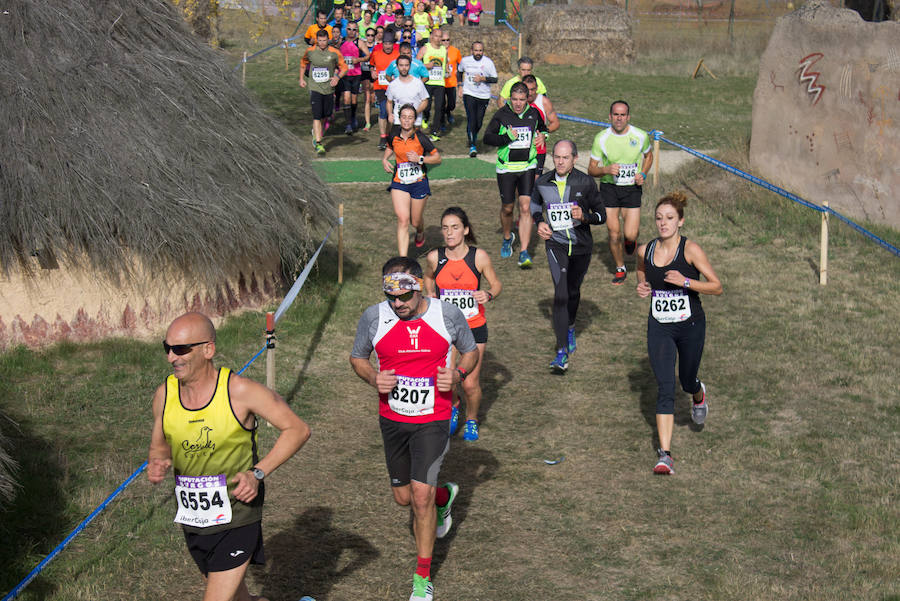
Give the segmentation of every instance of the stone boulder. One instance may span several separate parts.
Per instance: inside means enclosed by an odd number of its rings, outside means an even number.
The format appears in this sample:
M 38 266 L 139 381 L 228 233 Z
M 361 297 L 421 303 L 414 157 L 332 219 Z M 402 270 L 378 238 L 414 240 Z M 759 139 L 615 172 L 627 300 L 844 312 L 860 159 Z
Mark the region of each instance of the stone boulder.
M 867 23 L 855 11 L 836 8 L 821 2 L 813 2 L 778 20 L 762 58 L 753 103 L 750 160 L 757 174 L 817 204 L 827 200 L 832 208 L 848 216 L 900 228 L 900 169 L 896 160 L 900 153 L 900 22 Z

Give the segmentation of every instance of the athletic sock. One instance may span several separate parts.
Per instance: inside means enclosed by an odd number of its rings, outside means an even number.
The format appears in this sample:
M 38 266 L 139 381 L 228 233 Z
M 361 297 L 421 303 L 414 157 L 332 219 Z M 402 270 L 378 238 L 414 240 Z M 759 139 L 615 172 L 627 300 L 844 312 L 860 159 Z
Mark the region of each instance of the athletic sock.
M 345 105 L 343 109 L 344 114 L 347 125 L 349 125 L 353 122 L 351 121 L 352 117 L 351 106 L 349 105 Z
M 357 111 L 358 103 L 352 103 L 350 107 L 351 109 L 351 116 L 352 120 L 356 120 L 357 118 Z
M 636 241 L 632 240 L 624 239 L 624 249 L 627 255 L 631 255 L 634 253 L 636 246 Z
M 430 578 L 430 570 L 432 559 L 431 557 L 425 558 L 417 556 L 417 567 L 415 573 L 423 578 Z
M 436 490 L 435 501 L 437 506 L 444 507 L 448 503 L 450 495 L 449 489 L 444 486 L 439 486 Z

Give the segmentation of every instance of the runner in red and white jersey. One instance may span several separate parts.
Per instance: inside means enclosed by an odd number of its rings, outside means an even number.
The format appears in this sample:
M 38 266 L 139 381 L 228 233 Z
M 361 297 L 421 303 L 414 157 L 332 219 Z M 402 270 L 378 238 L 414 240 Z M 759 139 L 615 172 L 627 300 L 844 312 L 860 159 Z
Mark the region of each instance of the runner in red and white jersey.
M 529 104 L 537 109 L 544 120 L 549 132 L 553 132 L 559 129 L 560 123 L 558 116 L 550 100 L 546 95 L 537 93 L 538 87 L 537 78 L 531 74 L 527 74 L 522 79 L 528 89 L 528 93 L 527 100 Z M 544 137 L 545 142 L 536 146 L 537 158 L 537 166 L 535 174 L 536 178 L 542 174 L 545 163 L 547 150 L 546 141 L 549 137 L 546 133 Z
M 434 541 L 446 535 L 452 524 L 450 509 L 460 487 L 453 483 L 437 487 L 438 473 L 444 456 L 449 448 L 449 422 L 453 389 L 475 366 L 477 355 L 475 341 L 462 313 L 455 305 L 423 296 L 423 271 L 415 260 L 403 256 L 390 259 L 382 268 L 382 287 L 387 300 L 366 309 L 359 322 L 350 361 L 356 374 L 379 392 L 379 419 L 394 499 L 401 506 L 412 506 L 417 554 L 417 565 L 413 580 L 412 601 L 432 601 L 433 595 L 430 572 Z M 461 353 L 456 370 L 448 366 L 448 360 L 452 346 Z M 377 354 L 378 368 L 369 361 L 373 350 Z

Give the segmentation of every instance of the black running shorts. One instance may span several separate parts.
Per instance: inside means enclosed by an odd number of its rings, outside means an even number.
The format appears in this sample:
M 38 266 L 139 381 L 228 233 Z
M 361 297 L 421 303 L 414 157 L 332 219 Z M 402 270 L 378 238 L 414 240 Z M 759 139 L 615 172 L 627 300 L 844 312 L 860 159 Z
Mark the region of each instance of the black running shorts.
M 497 173 L 497 180 L 502 204 L 511 204 L 516 202 L 519 196 L 531 196 L 535 177 L 535 169 L 530 169 L 520 172 Z
M 314 120 L 322 120 L 332 115 L 334 107 L 334 94 L 322 94 L 314 91 L 310 91 L 310 99 L 312 110 L 312 116 Z
M 196 564 L 202 573 L 206 575 L 210 572 L 220 572 L 233 569 L 249 561 L 253 564 L 261 565 L 265 563 L 261 522 L 257 522 L 212 534 L 195 533 L 185 530 L 184 534 L 188 549 Z
M 640 208 L 642 196 L 642 187 L 636 185 L 620 186 L 610 183 L 599 183 L 599 191 L 605 207 L 610 208 Z
M 396 422 L 380 416 L 380 421 L 387 467 L 391 483 L 395 487 L 408 485 L 413 480 L 433 486 L 437 486 L 439 472 L 443 458 L 449 448 L 449 419 L 424 423 L 414 423 Z

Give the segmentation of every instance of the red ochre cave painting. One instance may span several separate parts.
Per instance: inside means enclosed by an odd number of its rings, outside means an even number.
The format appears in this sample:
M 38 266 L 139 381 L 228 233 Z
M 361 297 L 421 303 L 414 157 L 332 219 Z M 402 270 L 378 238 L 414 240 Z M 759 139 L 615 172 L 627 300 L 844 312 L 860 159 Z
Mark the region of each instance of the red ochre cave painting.
M 821 53 L 816 52 L 808 55 L 799 61 L 800 66 L 798 78 L 800 84 L 805 83 L 807 87 L 806 92 L 814 97 L 813 105 L 817 104 L 826 88 L 826 86 L 818 83 L 818 79 L 821 74 L 820 72 L 809 70 L 812 66 L 825 56 Z

